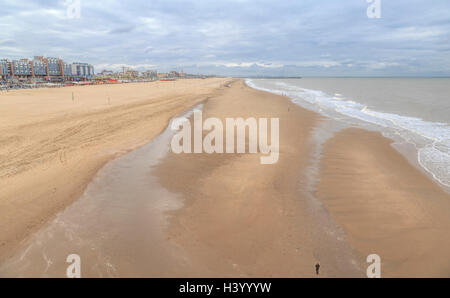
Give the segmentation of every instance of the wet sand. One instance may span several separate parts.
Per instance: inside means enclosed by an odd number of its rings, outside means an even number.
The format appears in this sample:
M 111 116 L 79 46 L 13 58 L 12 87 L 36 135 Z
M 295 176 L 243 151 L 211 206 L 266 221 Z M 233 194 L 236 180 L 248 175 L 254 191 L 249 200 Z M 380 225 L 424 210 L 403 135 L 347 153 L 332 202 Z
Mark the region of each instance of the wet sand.
M 313 210 L 310 199 L 299 187 L 306 178 L 303 173 L 309 163 L 310 137 L 313 129 L 320 117 L 293 104 L 288 98 L 254 90 L 241 82 L 235 83 L 225 95 L 209 99 L 205 104 L 203 117 L 216 117 L 220 119 L 243 117 L 278 117 L 280 121 L 280 159 L 276 165 L 260 165 L 259 154 L 179 154 L 171 154 L 158 166 L 157 171 L 161 185 L 170 191 L 182 195 L 185 206 L 174 212 L 168 232 L 171 241 L 185 250 L 191 261 L 192 276 L 224 277 L 315 277 L 314 266 L 318 261 L 326 264 L 321 273 L 323 277 L 352 276 L 363 276 L 351 249 L 342 241 L 335 239 L 335 230 L 324 230 L 317 213 L 323 212 L 320 207 Z
M 107 163 L 95 176 L 80 199 L 68 207 L 36 233 L 21 243 L 12 257 L 0 264 L 0 277 L 49 277 L 56 278 L 65 277 L 68 264 L 65 259 L 72 254 L 79 254 L 81 261 L 81 276 L 90 278 L 111 277 L 167 277 L 184 270 L 185 259 L 182 250 L 168 244 L 164 231 L 168 223 L 165 212 L 182 207 L 181 198 L 159 186 L 153 168 L 167 155 L 171 138 L 174 132 L 168 127 L 161 135 L 142 147 Z
M 323 154 L 317 198 L 323 202 L 333 218 L 346 232 L 348 240 L 357 250 L 360 258 L 377 253 L 382 259 L 382 273 L 384 277 L 450 277 L 450 195 L 423 173 L 412 165 L 391 146 L 392 142 L 378 133 L 357 129 L 349 129 L 339 133 L 326 143 Z

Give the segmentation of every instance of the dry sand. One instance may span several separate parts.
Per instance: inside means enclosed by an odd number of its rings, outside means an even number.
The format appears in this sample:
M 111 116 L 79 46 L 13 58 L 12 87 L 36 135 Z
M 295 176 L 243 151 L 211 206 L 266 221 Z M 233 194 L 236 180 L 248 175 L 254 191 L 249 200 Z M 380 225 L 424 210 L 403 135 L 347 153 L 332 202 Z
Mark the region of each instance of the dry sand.
M 159 134 L 167 125 L 169 119 L 220 91 L 230 79 L 209 79 L 205 80 L 181 80 L 174 82 L 162 82 L 31 90 L 0 93 L 0 258 L 6 257 L 17 244 L 80 196 L 97 171 L 109 160 L 147 142 Z

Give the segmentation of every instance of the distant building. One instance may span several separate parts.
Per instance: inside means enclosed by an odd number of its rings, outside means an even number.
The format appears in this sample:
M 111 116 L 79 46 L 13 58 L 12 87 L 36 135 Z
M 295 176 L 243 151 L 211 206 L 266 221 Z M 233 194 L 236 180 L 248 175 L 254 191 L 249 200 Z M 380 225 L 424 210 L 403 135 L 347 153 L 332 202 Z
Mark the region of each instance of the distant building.
M 74 64 L 71 64 L 71 73 L 73 77 L 79 76 L 78 75 L 78 65 L 76 63 L 72 63 Z
M 87 63 L 74 63 L 72 64 L 76 66 L 76 71 L 75 76 L 80 77 L 87 77 L 88 72 L 87 67 Z
M 0 78 L 5 79 L 11 76 L 10 69 L 10 62 L 8 60 L 4 59 L 3 59 L 1 60 L 0 61 Z
M 170 71 L 168 75 L 168 77 L 173 78 L 179 78 L 180 76 L 180 74 L 176 71 Z
M 116 74 L 111 70 L 104 70 L 98 74 L 99 77 L 104 78 L 112 78 L 116 76 Z
M 74 64 L 65 63 L 62 59 L 51 57 L 45 58 L 42 56 L 35 56 L 32 60 L 24 59 L 9 61 L 5 59 L 0 60 L 0 79 L 7 79 L 17 77 L 20 79 L 35 80 L 41 80 L 45 78 L 45 80 L 57 80 L 68 79 L 72 80 L 77 78 L 82 79 L 90 79 L 94 77 L 94 68 L 91 64 L 85 63 L 72 63 Z
M 89 64 L 88 69 L 88 74 L 91 79 L 95 74 L 94 67 L 94 66 Z
M 78 77 L 81 78 L 92 78 L 94 75 L 94 67 L 91 65 L 87 63 L 83 63 L 77 62 L 72 64 L 72 76 Z
M 157 71 L 155 70 L 150 70 L 142 72 L 142 77 L 148 79 L 153 79 L 157 78 Z
M 49 57 L 48 59 L 47 57 L 48 72 L 48 76 L 62 76 L 63 74 L 62 75 L 63 70 L 62 69 L 62 60 L 57 58 Z
M 72 64 L 63 63 L 63 69 L 64 77 L 69 78 L 73 76 L 72 71 Z
M 12 63 L 12 75 L 15 76 L 24 77 L 33 75 L 32 74 L 32 65 L 28 59 L 23 59 L 19 60 L 14 60 Z
M 33 70 L 33 75 L 38 77 L 43 76 L 41 77 L 47 76 L 47 61 L 41 56 L 35 56 L 32 62 Z
M 134 79 L 139 77 L 139 71 L 133 70 L 129 70 L 125 73 L 125 77 L 131 78 Z

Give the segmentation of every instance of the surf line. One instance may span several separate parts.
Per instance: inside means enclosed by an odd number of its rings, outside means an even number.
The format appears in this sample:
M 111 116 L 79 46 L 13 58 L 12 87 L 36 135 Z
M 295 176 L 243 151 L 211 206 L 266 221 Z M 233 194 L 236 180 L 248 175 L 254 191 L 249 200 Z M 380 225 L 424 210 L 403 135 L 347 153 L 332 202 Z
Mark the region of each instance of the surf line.
M 245 120 L 242 118 L 226 118 L 224 125 L 221 119 L 212 117 L 208 118 L 203 121 L 203 115 L 201 110 L 197 109 L 193 111 L 194 123 L 193 131 L 191 123 L 187 117 L 177 118 L 172 121 L 171 129 L 178 132 L 173 137 L 171 143 L 171 148 L 173 153 L 178 154 L 184 153 L 189 154 L 193 153 L 197 154 L 204 153 L 211 154 L 215 153 L 220 154 L 235 154 L 235 135 L 237 140 L 236 153 L 243 154 L 247 153 L 246 149 L 247 129 L 248 131 L 248 153 L 253 154 L 261 153 L 265 156 L 260 156 L 260 163 L 264 165 L 269 165 L 277 163 L 279 159 L 279 118 L 270 118 L 270 144 L 269 146 L 268 118 L 261 118 L 257 119 L 252 117 Z M 192 152 L 192 131 L 194 136 Z M 203 137 L 203 132 L 209 132 L 204 138 Z M 224 140 L 226 145 L 224 151 Z

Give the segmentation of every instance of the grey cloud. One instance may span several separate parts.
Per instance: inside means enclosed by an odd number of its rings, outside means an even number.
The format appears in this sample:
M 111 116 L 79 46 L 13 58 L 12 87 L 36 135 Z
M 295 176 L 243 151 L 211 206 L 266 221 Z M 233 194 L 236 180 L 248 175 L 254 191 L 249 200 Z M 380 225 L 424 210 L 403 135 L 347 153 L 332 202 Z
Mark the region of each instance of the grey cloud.
M 417 75 L 437 73 L 450 75 L 448 43 L 450 32 L 450 7 L 447 0 L 424 1 L 414 0 L 382 1 L 382 19 L 367 19 L 367 0 L 339 1 L 332 0 L 274 1 L 255 1 L 159 0 L 155 1 L 137 0 L 120 1 L 116 0 L 93 1 L 81 0 L 81 19 L 69 19 L 65 17 L 65 1 L 21 1 L 3 0 L 0 21 L 0 45 L 8 48 L 0 49 L 3 56 L 16 59 L 20 55 L 57 55 L 71 61 L 81 58 L 97 65 L 155 65 L 162 70 L 176 67 L 191 71 L 235 75 L 267 74 L 282 75 L 410 75 L 412 70 Z M 5 40 L 15 41 L 6 46 Z
M 109 32 L 111 34 L 121 34 L 128 33 L 132 32 L 135 28 L 135 26 L 133 25 L 129 25 L 124 27 L 114 29 Z

